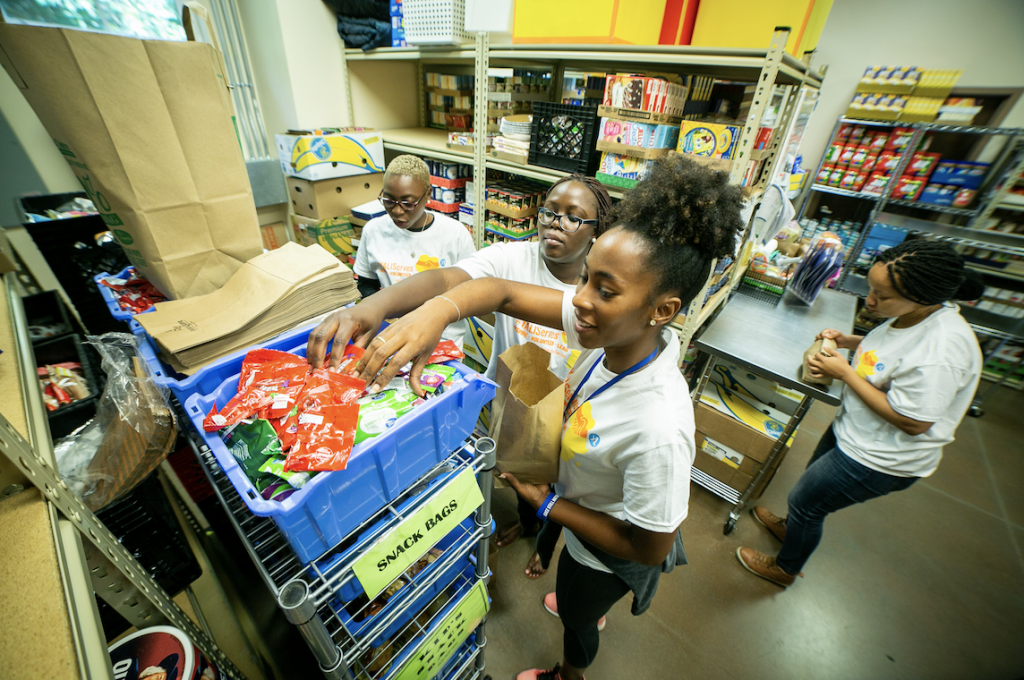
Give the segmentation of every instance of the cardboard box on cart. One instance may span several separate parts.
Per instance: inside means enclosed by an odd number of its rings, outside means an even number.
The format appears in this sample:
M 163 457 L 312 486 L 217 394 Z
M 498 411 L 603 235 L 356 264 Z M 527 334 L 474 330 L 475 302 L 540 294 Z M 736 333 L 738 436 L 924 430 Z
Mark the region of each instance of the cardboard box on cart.
M 320 220 L 349 215 L 352 209 L 376 199 L 382 193 L 384 173 L 373 173 L 314 181 L 289 176 L 285 178 L 289 193 L 292 212 L 305 217 Z
M 379 132 L 368 128 L 324 128 L 322 129 L 293 131 L 275 135 L 276 143 L 283 173 L 288 176 L 311 180 L 319 180 L 382 172 L 385 168 L 383 141 Z
M 768 457 L 777 440 L 759 432 L 732 417 L 703 404 L 698 404 L 695 409 L 696 431 L 695 435 L 696 449 L 694 466 L 730 487 L 742 493 L 758 473 Z M 774 473 L 765 478 L 755 491 L 753 498 L 758 498 L 771 479 Z M 782 450 L 782 455 L 788 452 L 788 446 Z

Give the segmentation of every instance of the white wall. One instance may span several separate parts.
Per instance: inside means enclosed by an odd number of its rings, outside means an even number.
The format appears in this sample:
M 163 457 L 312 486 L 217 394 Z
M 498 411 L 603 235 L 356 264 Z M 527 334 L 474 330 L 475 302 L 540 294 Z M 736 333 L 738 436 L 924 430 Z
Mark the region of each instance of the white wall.
M 986 87 L 1024 87 L 1024 0 L 835 0 L 820 40 L 814 63 L 828 65 L 819 103 L 810 123 L 801 149 L 805 167 L 814 170 L 824 150 L 837 117 L 845 112 L 865 68 L 872 65 L 902 65 L 926 68 L 962 68 L 964 72 L 957 86 Z M 1001 125 L 1009 127 L 1024 126 L 1024 100 L 1020 100 Z
M 48 193 L 59 193 L 81 191 L 80 184 L 35 113 L 5 70 L 0 67 L 0 115 L 3 115 L 46 187 Z

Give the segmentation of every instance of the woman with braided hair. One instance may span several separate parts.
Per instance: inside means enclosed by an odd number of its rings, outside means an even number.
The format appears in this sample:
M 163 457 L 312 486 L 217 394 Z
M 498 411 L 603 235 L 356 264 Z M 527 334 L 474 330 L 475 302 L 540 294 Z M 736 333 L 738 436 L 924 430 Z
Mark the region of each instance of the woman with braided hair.
M 944 445 L 950 442 L 977 389 L 983 360 L 975 334 L 950 300 L 975 300 L 985 289 L 977 275 L 965 269 L 962 257 L 943 241 L 911 240 L 883 252 L 869 271 L 870 292 L 865 303 L 871 313 L 889 319 L 865 336 L 847 335 L 833 329 L 823 330 L 817 338 L 834 339 L 838 347 L 856 351 L 850 364 L 840 356 L 822 353 L 808 360 L 813 373 L 844 381 L 843 402 L 832 424 L 820 440 L 806 470 L 789 495 L 789 517 L 782 519 L 761 506 L 753 508 L 753 516 L 784 544 L 776 558 L 748 548 L 738 548 L 737 557 L 748 571 L 785 587 L 791 585 L 820 541 L 825 516 L 842 508 L 907 488 L 937 470 Z
M 446 325 L 460 318 L 495 311 L 547 327 L 564 330 L 569 346 L 583 350 L 566 378 L 559 482 L 553 486 L 522 484 L 509 472 L 502 475 L 536 512 L 538 518 L 563 526 L 566 546 L 559 559 L 555 592 L 544 597 L 543 606 L 562 620 L 563 661 L 548 670 L 536 668 L 520 673 L 517 680 L 580 680 L 598 652 L 600 622 L 614 603 L 633 591 L 633 615 L 643 614 L 654 595 L 661 574 L 686 561 L 677 530 L 687 514 L 691 465 L 694 457 L 694 419 L 687 385 L 676 365 L 680 355 L 678 339 L 667 325 L 702 289 L 715 258 L 732 254 L 737 233 L 742 227 L 740 189 L 728 184 L 726 177 L 673 154 L 660 161 L 645 180 L 620 202 L 612 228 L 597 237 L 585 261 L 583 275 L 574 291 L 562 291 L 492 278 L 479 278 L 450 289 L 444 297 L 429 301 L 382 332 L 360 362 L 361 377 L 372 381 L 371 392 L 387 385 L 398 368 L 412 361 L 412 376 L 418 375 Z

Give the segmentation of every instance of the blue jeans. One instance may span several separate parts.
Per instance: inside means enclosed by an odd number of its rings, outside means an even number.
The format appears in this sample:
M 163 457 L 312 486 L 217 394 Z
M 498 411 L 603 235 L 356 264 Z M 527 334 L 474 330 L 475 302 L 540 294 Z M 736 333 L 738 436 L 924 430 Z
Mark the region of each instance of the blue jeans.
M 798 574 L 820 542 L 823 532 L 823 523 L 827 515 L 840 509 L 910 487 L 918 478 L 899 477 L 879 472 L 857 463 L 838 448 L 831 426 L 823 436 L 816 449 L 806 470 L 792 490 L 788 498 L 789 512 L 786 522 L 786 539 L 777 557 L 777 565 L 789 574 Z

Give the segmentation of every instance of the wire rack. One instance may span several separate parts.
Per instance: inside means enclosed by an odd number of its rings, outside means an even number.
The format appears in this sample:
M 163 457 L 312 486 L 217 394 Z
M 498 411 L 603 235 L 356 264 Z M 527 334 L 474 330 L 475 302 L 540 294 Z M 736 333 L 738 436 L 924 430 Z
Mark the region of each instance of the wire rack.
M 308 566 L 299 560 L 272 519 L 252 515 L 209 449 L 190 434 L 188 439 L 229 519 L 267 586 L 279 601 L 286 586 L 300 580 L 307 585 L 308 597 L 345 667 L 355 668 L 353 677 L 365 680 L 388 680 L 396 675 L 426 639 L 426 633 L 439 622 L 439 617 L 468 594 L 478 579 L 474 552 L 489 533 L 479 522 L 465 521 L 446 538 L 450 544 L 436 560 L 397 591 L 382 609 L 370 614 L 371 600 L 353 608 L 339 594 L 356 580 L 352 567 L 365 550 L 430 500 L 445 482 L 470 469 L 475 476 L 483 469 L 485 456 L 476 450 L 477 435 L 471 437 L 447 459 L 435 466 L 407 490 L 356 528 L 345 541 Z M 455 658 L 465 655 L 466 670 L 479 656 L 481 647 L 456 653 Z M 411 615 L 408 606 L 439 590 L 424 606 L 418 608 L 419 614 Z M 396 649 L 395 643 L 373 646 L 395 628 L 388 638 L 405 643 Z M 456 568 L 459 573 L 450 585 L 442 582 Z M 390 652 L 392 660 L 385 663 L 381 656 Z M 458 672 L 445 677 L 462 678 Z

